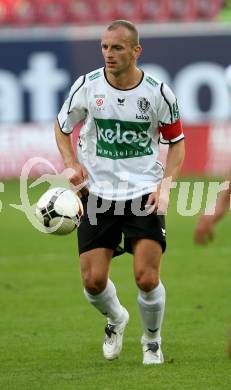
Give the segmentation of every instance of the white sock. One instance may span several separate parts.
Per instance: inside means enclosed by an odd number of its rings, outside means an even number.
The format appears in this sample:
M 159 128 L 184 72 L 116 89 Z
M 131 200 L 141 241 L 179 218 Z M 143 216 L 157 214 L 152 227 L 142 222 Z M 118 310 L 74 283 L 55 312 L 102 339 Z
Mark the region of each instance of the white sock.
M 116 324 L 121 321 L 121 320 L 123 316 L 123 312 L 122 307 L 116 294 L 116 289 L 113 283 L 109 278 L 105 289 L 105 290 L 100 293 L 96 295 L 92 295 L 87 292 L 84 288 L 84 293 L 88 301 L 94 306 L 104 315 L 108 318 L 108 323 L 112 324 L 112 325 Z
M 165 289 L 163 285 L 160 281 L 158 286 L 154 289 L 149 292 L 145 292 L 139 289 L 138 296 L 138 301 L 140 312 L 144 333 L 142 337 L 142 343 L 153 341 L 157 341 L 161 345 L 161 337 L 160 335 L 162 322 L 163 320 L 165 304 Z

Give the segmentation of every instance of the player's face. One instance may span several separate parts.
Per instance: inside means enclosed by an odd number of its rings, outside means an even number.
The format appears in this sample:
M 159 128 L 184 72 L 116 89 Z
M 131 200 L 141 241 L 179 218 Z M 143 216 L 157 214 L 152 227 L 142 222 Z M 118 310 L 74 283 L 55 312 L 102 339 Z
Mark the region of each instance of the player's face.
M 139 56 L 142 48 L 138 45 L 134 46 L 130 33 L 126 28 L 122 27 L 118 27 L 117 29 L 110 31 L 106 30 L 103 35 L 101 43 L 102 51 L 103 56 L 105 61 L 106 71 L 113 74 L 117 76 L 123 73 L 129 72 L 135 64 L 136 60 Z

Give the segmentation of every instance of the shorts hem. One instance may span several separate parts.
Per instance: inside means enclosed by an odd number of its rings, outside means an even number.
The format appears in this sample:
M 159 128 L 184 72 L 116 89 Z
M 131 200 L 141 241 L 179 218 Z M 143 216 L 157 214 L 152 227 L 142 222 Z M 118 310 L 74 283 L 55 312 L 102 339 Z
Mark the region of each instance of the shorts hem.
M 114 247 L 107 245 L 103 245 L 95 243 L 95 244 L 90 245 L 80 249 L 80 248 L 78 249 L 79 255 L 80 255 L 86 252 L 96 249 L 100 248 L 103 249 L 110 249 L 115 251 L 116 247 Z

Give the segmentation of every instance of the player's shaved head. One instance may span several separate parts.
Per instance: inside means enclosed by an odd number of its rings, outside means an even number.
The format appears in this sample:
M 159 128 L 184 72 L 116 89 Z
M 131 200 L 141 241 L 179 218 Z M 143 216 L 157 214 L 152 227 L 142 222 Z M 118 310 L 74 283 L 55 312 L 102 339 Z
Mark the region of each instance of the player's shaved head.
M 139 34 L 134 24 L 126 20 L 115 20 L 108 26 L 106 30 L 111 31 L 115 30 L 118 28 L 122 27 L 128 30 L 130 34 L 131 38 L 132 45 L 137 46 L 135 45 L 139 45 Z

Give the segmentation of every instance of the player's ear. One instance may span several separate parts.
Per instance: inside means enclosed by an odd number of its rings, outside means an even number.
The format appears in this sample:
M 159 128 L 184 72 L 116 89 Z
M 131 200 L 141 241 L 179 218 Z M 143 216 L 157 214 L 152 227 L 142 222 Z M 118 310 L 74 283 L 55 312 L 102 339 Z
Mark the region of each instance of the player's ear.
M 136 60 L 139 58 L 142 52 L 142 47 L 140 45 L 136 45 L 134 48 L 134 55 Z

